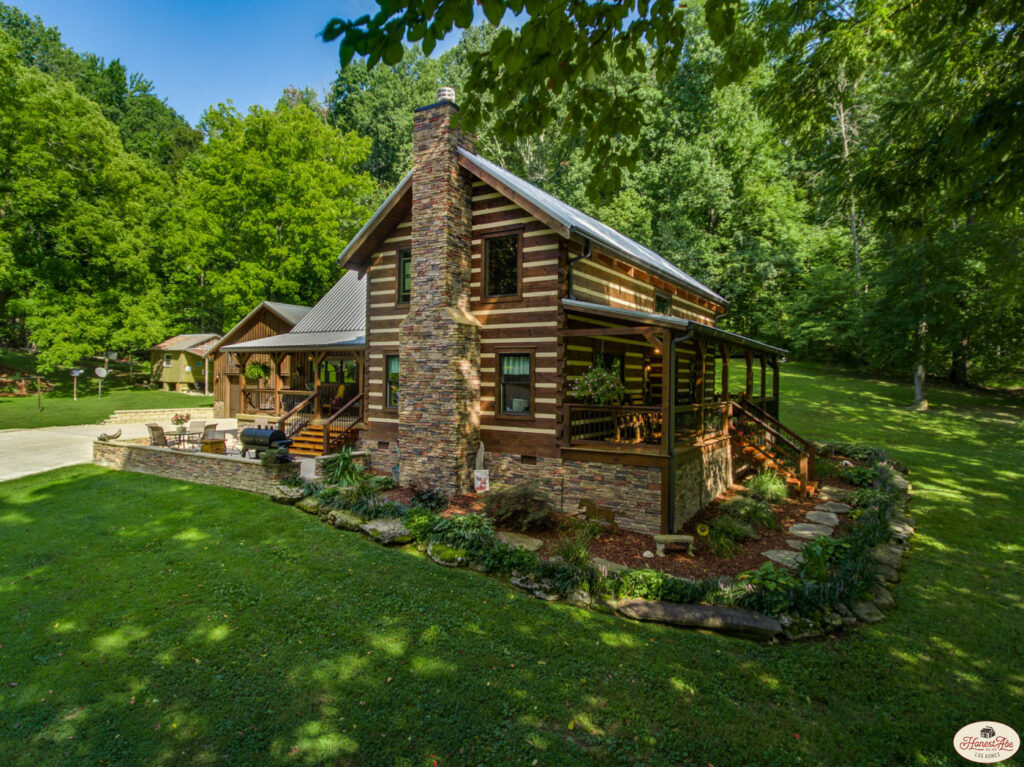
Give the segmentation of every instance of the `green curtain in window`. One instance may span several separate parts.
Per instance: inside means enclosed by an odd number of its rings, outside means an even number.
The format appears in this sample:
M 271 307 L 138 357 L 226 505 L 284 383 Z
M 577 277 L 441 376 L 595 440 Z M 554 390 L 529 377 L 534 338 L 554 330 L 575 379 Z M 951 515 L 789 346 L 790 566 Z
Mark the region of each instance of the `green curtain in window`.
M 399 373 L 399 356 L 389 356 L 387 359 L 387 371 L 389 376 L 397 376 Z
M 530 359 L 529 355 L 502 355 L 502 376 L 528 376 L 530 373 Z

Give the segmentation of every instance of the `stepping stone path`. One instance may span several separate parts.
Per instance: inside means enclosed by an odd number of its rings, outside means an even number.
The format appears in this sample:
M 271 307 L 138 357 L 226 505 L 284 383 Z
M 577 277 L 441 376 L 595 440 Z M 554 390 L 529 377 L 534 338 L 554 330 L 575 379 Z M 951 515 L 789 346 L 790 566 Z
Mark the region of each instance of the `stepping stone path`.
M 763 552 L 763 556 L 772 561 L 785 567 L 793 568 L 800 564 L 801 558 L 799 552 L 791 550 L 784 550 L 779 549 L 775 550 L 770 550 Z
M 832 527 L 836 527 L 839 522 L 838 516 L 834 512 L 812 510 L 806 513 L 805 517 L 808 522 Z
M 806 545 L 807 541 L 803 540 L 795 539 L 787 539 L 786 544 L 791 548 L 796 550 L 800 550 Z
M 607 572 L 612 573 L 621 572 L 630 569 L 626 566 L 598 557 L 593 557 L 592 562 L 597 568 L 606 568 Z
M 833 501 L 828 501 L 813 508 L 816 511 L 829 512 L 835 514 L 844 514 L 849 513 L 851 507 L 846 504 Z
M 506 544 L 532 552 L 538 550 L 543 544 L 542 540 L 526 535 L 513 532 L 501 531 L 498 534 L 499 540 Z
M 831 536 L 834 529 L 826 525 L 807 523 L 799 523 L 791 526 L 788 530 L 788 534 L 798 538 L 809 540 L 822 536 Z

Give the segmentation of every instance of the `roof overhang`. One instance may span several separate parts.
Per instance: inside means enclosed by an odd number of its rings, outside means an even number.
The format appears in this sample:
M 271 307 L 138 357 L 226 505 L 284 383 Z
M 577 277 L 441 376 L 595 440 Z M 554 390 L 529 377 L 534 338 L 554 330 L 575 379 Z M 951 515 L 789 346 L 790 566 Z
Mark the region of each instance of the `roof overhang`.
M 235 353 L 283 353 L 297 351 L 336 351 L 357 350 L 365 347 L 365 333 L 361 331 L 340 331 L 332 332 L 286 333 L 262 339 L 248 341 L 222 347 L 223 351 Z
M 753 351 L 771 355 L 787 355 L 787 350 L 708 325 L 680 318 L 608 306 L 563 297 L 562 302 L 566 310 L 604 318 L 640 322 L 645 326 L 656 326 L 675 330 L 690 331 L 697 336 Z
M 290 325 L 294 325 L 289 318 L 284 316 L 273 308 L 268 301 L 262 301 L 244 317 L 238 322 L 209 350 L 208 354 L 213 354 L 220 350 L 233 336 L 242 329 L 244 325 L 250 321 L 261 309 L 265 309 L 273 314 L 283 321 Z
M 339 257 L 340 266 L 349 268 L 363 265 L 378 248 L 386 233 L 401 221 L 411 209 L 412 195 L 412 171 L 410 170 L 359 231 L 346 246 Z

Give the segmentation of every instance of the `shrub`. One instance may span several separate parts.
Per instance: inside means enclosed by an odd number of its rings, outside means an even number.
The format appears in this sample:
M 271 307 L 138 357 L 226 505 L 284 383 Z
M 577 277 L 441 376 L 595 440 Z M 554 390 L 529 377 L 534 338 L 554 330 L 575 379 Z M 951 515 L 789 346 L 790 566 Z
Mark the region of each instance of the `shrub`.
M 754 498 L 770 503 L 777 503 L 789 497 L 786 484 L 776 473 L 769 471 L 762 471 L 747 480 L 746 485 L 747 489 Z
M 855 508 L 882 508 L 887 509 L 891 508 L 894 503 L 894 499 L 891 493 L 879 489 L 871 488 L 860 488 L 850 492 L 846 499 L 849 504 Z
M 406 509 L 395 502 L 383 500 L 382 490 L 390 486 L 379 480 L 388 478 L 360 473 L 354 483 L 339 490 L 340 504 L 351 513 L 364 519 L 370 519 L 382 516 L 396 517 L 404 515 Z
M 728 502 L 721 507 L 724 512 L 733 516 L 751 526 L 775 529 L 779 528 L 779 522 L 773 513 L 770 506 L 764 502 L 751 497 L 741 497 Z
M 430 489 L 421 489 L 415 493 L 412 499 L 412 505 L 422 507 L 437 512 L 443 511 L 448 508 L 450 502 L 448 497 L 439 491 Z
M 752 526 L 734 516 L 726 514 L 722 514 L 712 520 L 710 524 L 712 532 L 712 537 L 716 531 L 734 541 L 756 540 L 760 538 Z
M 840 553 L 848 547 L 844 541 L 832 537 L 820 536 L 807 543 L 800 551 L 802 562 L 799 569 L 800 578 L 817 581 L 824 581 L 829 577 Z
M 548 527 L 552 524 L 553 514 L 557 509 L 548 494 L 540 488 L 538 482 L 531 481 L 492 490 L 486 495 L 485 512 L 501 523 L 518 528 L 523 531 Z
M 858 487 L 870 487 L 875 481 L 877 477 L 877 473 L 873 468 L 853 465 L 855 466 L 840 466 L 840 478 Z
M 841 477 L 839 462 L 831 458 L 823 457 L 817 457 L 815 464 L 815 474 L 818 479 L 836 479 Z
M 361 468 L 355 461 L 350 447 L 345 447 L 339 452 L 324 459 L 321 463 L 321 469 L 324 477 L 328 483 L 343 486 L 354 485 L 363 472 Z
M 404 521 L 406 527 L 416 540 L 426 541 L 434 526 L 441 518 L 438 514 L 423 506 L 414 505 L 409 508 Z
M 269 466 L 291 462 L 292 458 L 286 449 L 282 448 L 269 448 L 261 453 L 259 459 L 263 466 Z
M 793 591 L 799 583 L 795 577 L 780 569 L 770 562 L 766 562 L 758 569 L 742 573 L 738 578 L 751 589 L 742 601 L 745 606 L 771 614 L 776 614 L 787 611 L 792 602 Z
M 491 541 L 495 538 L 492 520 L 484 515 L 473 513 L 468 513 L 464 515 L 454 515 L 450 517 L 435 516 L 435 520 L 425 532 L 424 539 L 430 542 L 446 544 L 450 546 L 462 549 L 472 549 L 479 548 L 481 544 Z
M 578 567 L 585 567 L 591 565 L 591 557 L 589 546 L 593 539 L 584 531 L 578 530 L 560 539 L 554 547 L 554 555 L 567 564 Z
M 822 455 L 835 456 L 844 456 L 850 459 L 872 464 L 888 461 L 887 452 L 882 448 L 857 443 L 829 442 L 820 446 L 819 451 Z
M 738 543 L 721 530 L 712 528 L 710 535 L 707 538 L 707 545 L 712 554 L 721 558 L 729 558 L 736 555 L 740 549 Z
M 371 481 L 379 492 L 385 492 L 393 489 L 398 485 L 391 475 L 372 474 L 374 475 L 370 475 Z

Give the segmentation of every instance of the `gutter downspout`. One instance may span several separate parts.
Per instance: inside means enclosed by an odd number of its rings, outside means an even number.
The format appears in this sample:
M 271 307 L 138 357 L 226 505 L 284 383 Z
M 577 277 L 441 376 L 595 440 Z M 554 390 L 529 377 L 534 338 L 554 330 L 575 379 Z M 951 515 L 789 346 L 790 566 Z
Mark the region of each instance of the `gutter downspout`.
M 666 368 L 666 375 L 671 375 L 670 386 L 662 386 L 667 396 L 671 395 L 672 400 L 669 404 L 668 444 L 669 470 L 668 474 L 669 498 L 668 533 L 672 534 L 675 528 L 675 486 L 676 482 L 675 465 L 675 417 L 676 410 L 675 403 L 676 371 L 677 367 L 676 350 L 677 344 L 690 341 L 693 337 L 694 331 L 691 324 L 683 335 L 670 341 L 668 352 L 669 364 Z
M 584 239 L 583 254 L 568 259 L 567 264 L 567 291 L 569 296 L 575 299 L 573 287 L 573 272 L 572 265 L 577 261 L 590 258 L 593 254 L 593 248 L 590 240 Z

